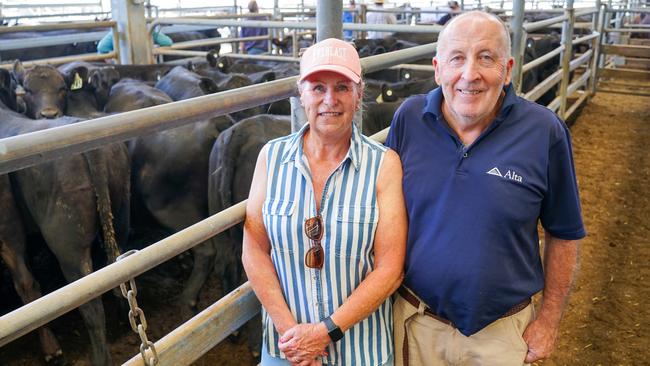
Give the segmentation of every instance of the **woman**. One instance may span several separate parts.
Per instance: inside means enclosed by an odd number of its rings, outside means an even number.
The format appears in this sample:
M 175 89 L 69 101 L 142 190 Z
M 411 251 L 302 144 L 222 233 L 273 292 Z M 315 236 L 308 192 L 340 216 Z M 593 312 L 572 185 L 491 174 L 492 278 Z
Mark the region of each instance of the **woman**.
M 250 282 L 264 309 L 262 365 L 392 365 L 392 321 L 390 296 L 401 283 L 406 239 L 406 215 L 401 185 L 402 173 L 400 161 L 395 153 L 361 135 L 352 119 L 362 100 L 363 87 L 360 62 L 354 46 L 337 39 L 327 39 L 308 48 L 302 57 L 298 90 L 309 122 L 298 132 L 270 142 L 262 149 L 257 162 L 247 207 L 242 260 Z

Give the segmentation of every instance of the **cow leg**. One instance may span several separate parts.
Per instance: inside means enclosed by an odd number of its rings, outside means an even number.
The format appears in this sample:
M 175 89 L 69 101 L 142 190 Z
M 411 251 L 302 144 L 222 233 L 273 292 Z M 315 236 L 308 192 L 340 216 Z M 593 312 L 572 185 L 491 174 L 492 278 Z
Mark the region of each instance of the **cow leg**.
M 74 207 L 78 211 L 71 215 L 66 215 L 61 212 L 53 217 L 45 224 L 41 228 L 44 237 L 50 248 L 57 258 L 61 269 L 66 280 L 71 283 L 91 273 L 93 269 L 91 257 L 91 247 L 97 233 L 97 217 L 93 200 L 81 200 L 79 195 L 73 201 L 70 193 L 68 197 L 70 205 L 66 207 Z M 92 365 L 100 366 L 111 365 L 111 359 L 107 346 L 104 309 L 102 303 L 101 296 L 91 301 L 78 307 L 89 334 L 92 349 L 91 358 Z
M 7 175 L 2 175 L 0 179 L 0 210 L 1 214 L 0 219 L 0 255 L 12 275 L 13 284 L 17 293 L 25 304 L 41 297 L 40 287 L 33 277 L 26 264 L 25 259 L 26 252 L 24 228 L 20 215 L 15 205 L 12 189 Z M 62 360 L 62 351 L 52 331 L 47 326 L 38 328 L 39 339 L 46 361 L 57 359 Z
M 92 350 L 91 359 L 92 365 L 111 365 L 111 358 L 109 354 L 107 346 L 104 309 L 102 303 L 101 297 L 99 297 L 79 307 L 79 310 L 89 334 Z M 68 282 L 73 282 L 92 272 L 92 267 L 90 250 L 90 246 L 86 246 L 80 250 L 71 250 L 64 256 L 57 256 L 60 266 L 65 277 Z
M 0 254 L 4 262 L 7 266 L 12 276 L 14 287 L 24 304 L 29 303 L 41 297 L 40 287 L 28 269 L 24 260 L 25 256 L 24 237 L 19 238 L 14 237 L 9 239 L 14 245 L 9 245 L 9 241 L 0 238 Z M 62 350 L 52 331 L 47 326 L 38 327 L 38 334 L 45 360 L 48 363 L 62 358 Z M 19 242 L 18 246 L 14 246 Z
M 194 263 L 192 271 L 188 280 L 185 285 L 183 290 L 178 299 L 178 304 L 181 309 L 183 317 L 186 318 L 193 316 L 197 309 L 198 295 L 213 267 L 214 261 L 215 251 L 214 247 L 209 240 L 192 248 L 192 252 Z

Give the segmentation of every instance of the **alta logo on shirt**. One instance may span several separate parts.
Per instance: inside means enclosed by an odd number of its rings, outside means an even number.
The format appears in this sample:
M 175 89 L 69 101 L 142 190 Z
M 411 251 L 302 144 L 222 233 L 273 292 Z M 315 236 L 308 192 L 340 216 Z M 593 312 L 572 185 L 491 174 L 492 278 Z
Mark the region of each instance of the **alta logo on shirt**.
M 486 172 L 487 174 L 497 176 L 502 178 L 516 181 L 520 183 L 522 183 L 522 176 L 515 174 L 517 173 L 513 170 L 509 170 L 504 174 L 502 174 L 498 168 L 496 167 L 493 168 Z

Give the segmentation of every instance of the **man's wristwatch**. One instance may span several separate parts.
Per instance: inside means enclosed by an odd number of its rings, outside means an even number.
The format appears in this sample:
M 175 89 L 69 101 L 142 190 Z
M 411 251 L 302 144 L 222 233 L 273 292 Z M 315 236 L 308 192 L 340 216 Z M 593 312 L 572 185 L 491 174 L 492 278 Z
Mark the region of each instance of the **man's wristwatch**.
M 332 321 L 331 317 L 326 317 L 323 321 L 327 329 L 329 337 L 330 337 L 332 342 L 336 342 L 342 338 L 343 338 L 344 334 L 338 326 Z

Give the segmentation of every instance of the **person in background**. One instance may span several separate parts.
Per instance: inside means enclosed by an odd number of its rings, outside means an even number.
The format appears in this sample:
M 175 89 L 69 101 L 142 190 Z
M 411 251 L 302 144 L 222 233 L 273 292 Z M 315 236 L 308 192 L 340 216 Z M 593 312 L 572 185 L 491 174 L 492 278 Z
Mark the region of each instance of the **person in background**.
M 366 24 L 397 24 L 396 16 L 392 13 L 378 12 L 372 12 L 373 9 L 381 10 L 385 9 L 383 8 L 384 0 L 374 0 L 375 7 L 368 10 L 366 14 Z M 392 35 L 392 32 L 368 31 L 367 34 L 369 39 L 381 39 Z
M 547 108 L 517 96 L 511 81 L 513 59 L 510 55 L 510 39 L 507 27 L 496 15 L 473 10 L 453 18 L 440 33 L 433 63 L 437 88 L 425 95 L 415 96 L 405 100 L 394 116 L 386 144 L 400 155 L 404 171 L 403 185 L 409 221 L 405 278 L 394 304 L 396 365 L 520 365 L 547 358 L 553 350 L 578 263 L 578 240 L 585 236 L 568 128 L 559 117 Z M 535 314 L 530 297 L 543 289 L 540 310 Z M 544 230 L 544 262 L 540 254 L 538 222 Z
M 114 47 L 113 32 L 109 31 L 97 44 L 97 52 L 101 54 L 105 54 L 113 51 Z M 170 37 L 159 31 L 152 34 L 154 44 L 165 47 L 170 46 L 174 43 Z
M 355 9 L 356 9 L 355 0 L 350 0 L 348 9 L 351 9 L 349 10 L 343 10 L 342 17 L 342 22 L 345 23 L 354 23 L 355 17 L 355 12 L 350 10 Z M 348 40 L 352 40 L 354 36 L 353 31 L 349 30 L 344 30 L 344 39 L 350 41 Z
M 393 365 L 391 301 L 389 297 L 401 283 L 406 239 L 406 215 L 401 185 L 401 164 L 395 152 L 363 136 L 352 120 L 361 103 L 363 92 L 360 61 L 356 50 L 351 44 L 331 37 L 309 47 L 301 57 L 298 89 L 308 122 L 297 133 L 268 142 L 259 154 L 246 209 L 242 261 L 253 290 L 263 306 L 263 330 L 262 365 Z
M 241 52 L 254 55 L 268 52 L 268 40 L 255 40 L 253 41 L 246 41 L 241 44 Z M 240 37 L 248 37 L 268 35 L 268 29 L 261 27 L 241 27 Z M 257 1 L 253 0 L 248 3 L 248 9 L 250 14 L 254 14 L 259 13 Z M 262 16 L 251 16 L 246 18 L 249 20 L 266 20 L 266 18 Z
M 441 17 L 437 22 L 438 25 L 444 25 L 453 17 L 461 13 L 461 9 L 457 1 L 453 0 L 455 1 L 450 1 L 449 0 L 448 5 L 450 9 L 450 12 Z

